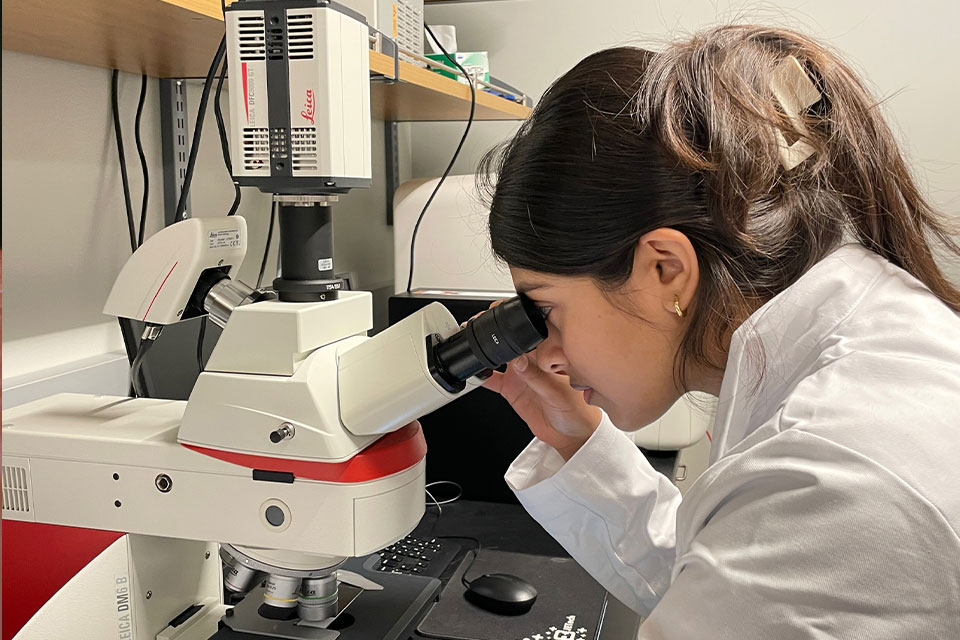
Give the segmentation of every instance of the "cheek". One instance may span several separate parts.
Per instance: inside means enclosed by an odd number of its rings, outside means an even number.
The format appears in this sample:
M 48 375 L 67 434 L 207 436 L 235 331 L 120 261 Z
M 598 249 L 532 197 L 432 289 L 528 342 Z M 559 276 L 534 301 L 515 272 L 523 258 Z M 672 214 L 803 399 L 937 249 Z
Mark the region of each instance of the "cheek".
M 625 430 L 637 429 L 651 423 L 672 405 L 677 396 L 673 375 L 673 358 L 674 350 L 668 337 L 660 331 L 630 319 L 626 322 L 614 318 L 593 326 L 590 330 L 564 336 L 564 349 L 573 372 L 582 381 L 595 389 L 591 402 L 606 410 L 616 425 Z
M 574 377 L 599 390 L 612 390 L 622 386 L 629 386 L 635 376 L 634 368 L 645 359 L 643 351 L 633 335 L 624 333 L 624 327 L 613 318 L 593 317 L 588 321 L 567 325 L 562 333 L 562 345 Z

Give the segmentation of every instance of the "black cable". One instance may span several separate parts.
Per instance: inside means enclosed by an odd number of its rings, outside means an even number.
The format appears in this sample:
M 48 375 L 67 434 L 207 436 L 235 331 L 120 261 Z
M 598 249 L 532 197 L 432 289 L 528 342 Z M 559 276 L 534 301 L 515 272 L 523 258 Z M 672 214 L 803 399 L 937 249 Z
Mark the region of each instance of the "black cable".
M 207 73 L 202 93 L 193 134 L 193 139 L 176 212 L 175 220 L 181 220 L 186 207 L 186 203 L 192 181 L 197 159 L 206 109 L 208 104 L 213 82 L 216 72 L 225 53 L 226 41 L 224 36 L 221 40 Z
M 200 374 L 204 371 L 205 366 L 203 356 L 203 348 L 208 316 L 205 315 L 200 318 L 200 323 L 196 354 Z
M 472 79 L 461 64 L 443 48 L 429 26 L 425 24 L 425 28 L 445 57 L 463 73 L 467 80 L 471 96 L 471 104 L 469 117 L 461 139 L 449 163 L 418 217 L 412 233 L 410 251 L 408 284 L 406 289 L 407 293 L 411 292 L 414 269 L 414 255 L 416 238 L 418 230 L 426 212 L 452 168 L 464 144 L 474 119 L 476 102 L 476 91 Z
M 227 69 L 227 61 L 224 60 L 218 77 L 215 95 L 215 112 L 220 138 L 224 164 L 228 172 L 232 175 L 232 163 L 230 157 L 225 123 L 222 112 L 221 95 Z
M 239 186 L 233 179 L 228 139 L 222 110 L 221 99 L 221 93 L 227 69 L 227 62 L 225 58 L 218 78 L 214 101 L 214 111 L 217 124 L 224 164 L 235 190 L 235 196 L 234 201 L 227 215 L 231 216 L 235 214 L 240 206 L 241 198 L 241 190 Z
M 434 536 L 438 539 L 456 539 L 473 541 L 476 545 L 476 548 L 467 552 L 474 554 L 461 575 L 461 582 L 465 588 L 469 588 L 472 581 L 466 580 L 466 575 L 472 567 L 480 551 L 482 551 L 482 544 L 478 539 L 470 536 Z
M 143 181 L 143 190 L 141 211 L 137 241 L 137 247 L 141 246 L 144 242 L 149 193 L 149 174 L 148 167 L 143 147 L 141 135 L 141 124 L 147 90 L 148 78 L 146 74 L 142 74 L 140 95 L 136 114 L 135 125 L 135 138 L 142 171 Z
M 128 177 L 126 169 L 124 148 L 122 137 L 122 129 L 119 116 L 119 92 L 118 87 L 119 71 L 114 69 L 112 75 L 112 89 L 111 102 L 115 136 L 117 143 L 119 161 L 123 186 L 124 200 L 131 246 L 131 252 L 137 249 Z M 125 324 L 126 320 L 122 318 L 117 318 L 122 334 L 127 328 Z M 131 377 L 130 395 L 136 397 L 137 388 Z M 131 369 L 131 376 L 134 375 Z
M 474 564 L 477 556 L 482 549 L 482 544 L 477 538 L 470 536 L 456 536 L 444 535 L 436 536 L 432 534 L 442 516 L 442 504 L 449 504 L 460 499 L 463 492 L 462 488 L 458 483 L 450 481 L 436 481 L 428 484 L 424 489 L 438 510 L 438 514 L 430 528 L 429 532 L 426 537 L 432 537 L 438 539 L 470 540 L 476 544 L 476 549 L 471 550 L 473 556 L 464 570 L 461 575 L 461 582 L 465 588 L 469 588 L 471 582 L 466 580 L 466 574 Z M 459 492 L 454 498 L 442 501 L 438 501 L 429 488 L 434 485 L 447 484 L 457 487 Z
M 137 241 L 130 194 L 130 188 L 126 165 L 119 111 L 119 93 L 118 89 L 119 71 L 114 68 L 112 76 L 112 112 L 119 159 L 127 219 L 131 247 L 131 251 L 137 251 Z
M 261 288 L 264 275 L 270 247 L 272 242 L 272 238 L 278 206 L 278 205 L 275 201 L 271 208 L 270 220 L 262 260 L 256 285 L 257 291 Z
M 175 216 L 175 221 L 181 220 L 186 207 L 186 203 L 194 173 L 205 116 L 214 77 L 225 55 L 226 39 L 225 34 L 221 40 L 206 75 L 194 129 L 190 152 Z M 204 368 L 202 353 L 206 326 L 206 317 L 203 318 L 199 331 L 196 351 L 200 373 Z M 215 105 L 215 115 L 219 115 L 218 108 L 220 91 L 219 86 L 222 82 L 222 75 L 217 92 L 217 105 Z M 218 116 L 218 128 L 222 124 Z M 225 73 L 225 63 L 223 73 Z
M 144 358 L 155 342 L 155 339 L 150 339 L 142 338 L 139 344 L 137 354 L 131 366 L 130 381 L 134 391 L 134 398 L 146 397 L 140 384 L 140 372 Z
M 461 583 L 465 588 L 469 589 L 472 581 L 467 581 L 466 576 L 467 572 L 471 569 L 479 553 L 479 549 L 472 551 L 473 555 L 467 566 L 464 570 L 461 575 Z

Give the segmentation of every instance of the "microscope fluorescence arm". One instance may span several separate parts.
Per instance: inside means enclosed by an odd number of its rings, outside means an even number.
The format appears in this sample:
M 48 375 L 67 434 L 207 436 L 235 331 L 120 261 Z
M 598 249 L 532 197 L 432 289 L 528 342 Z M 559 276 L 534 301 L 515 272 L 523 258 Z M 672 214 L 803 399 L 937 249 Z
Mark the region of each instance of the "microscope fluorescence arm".
M 238 269 L 244 258 L 247 246 L 247 232 L 245 219 L 239 216 L 187 219 L 165 228 L 149 238 L 128 260 L 115 282 L 104 308 L 104 314 L 145 322 L 150 325 L 170 325 L 205 313 L 204 299 L 211 288 L 218 285 L 217 299 L 227 298 L 226 285 L 222 281 Z

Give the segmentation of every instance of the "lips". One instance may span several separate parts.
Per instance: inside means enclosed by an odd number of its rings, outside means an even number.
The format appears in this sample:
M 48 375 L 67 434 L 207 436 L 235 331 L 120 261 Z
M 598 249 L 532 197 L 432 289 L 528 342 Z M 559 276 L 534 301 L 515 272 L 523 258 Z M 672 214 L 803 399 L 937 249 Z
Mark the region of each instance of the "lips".
M 575 390 L 583 393 L 583 397 L 585 402 L 589 405 L 593 394 L 593 388 L 586 385 L 576 384 L 571 382 L 571 387 Z

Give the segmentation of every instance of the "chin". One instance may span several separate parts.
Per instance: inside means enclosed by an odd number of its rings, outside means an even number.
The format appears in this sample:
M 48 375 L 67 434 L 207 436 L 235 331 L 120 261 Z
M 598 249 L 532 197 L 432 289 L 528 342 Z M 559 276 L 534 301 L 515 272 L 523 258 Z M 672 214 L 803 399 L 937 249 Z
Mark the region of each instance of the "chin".
M 642 413 L 646 414 L 646 411 L 637 411 L 623 410 L 615 405 L 609 400 L 592 389 L 585 394 L 584 398 L 587 404 L 601 408 L 607 415 L 613 424 L 620 430 L 629 433 L 637 431 L 647 426 L 657 420 L 657 417 L 652 418 L 642 417 L 638 414 Z
M 649 419 L 645 417 L 641 417 L 633 412 L 621 412 L 614 409 L 609 409 L 602 407 L 607 414 L 615 426 L 620 430 L 627 433 L 632 433 L 640 430 L 656 421 L 658 418 Z

